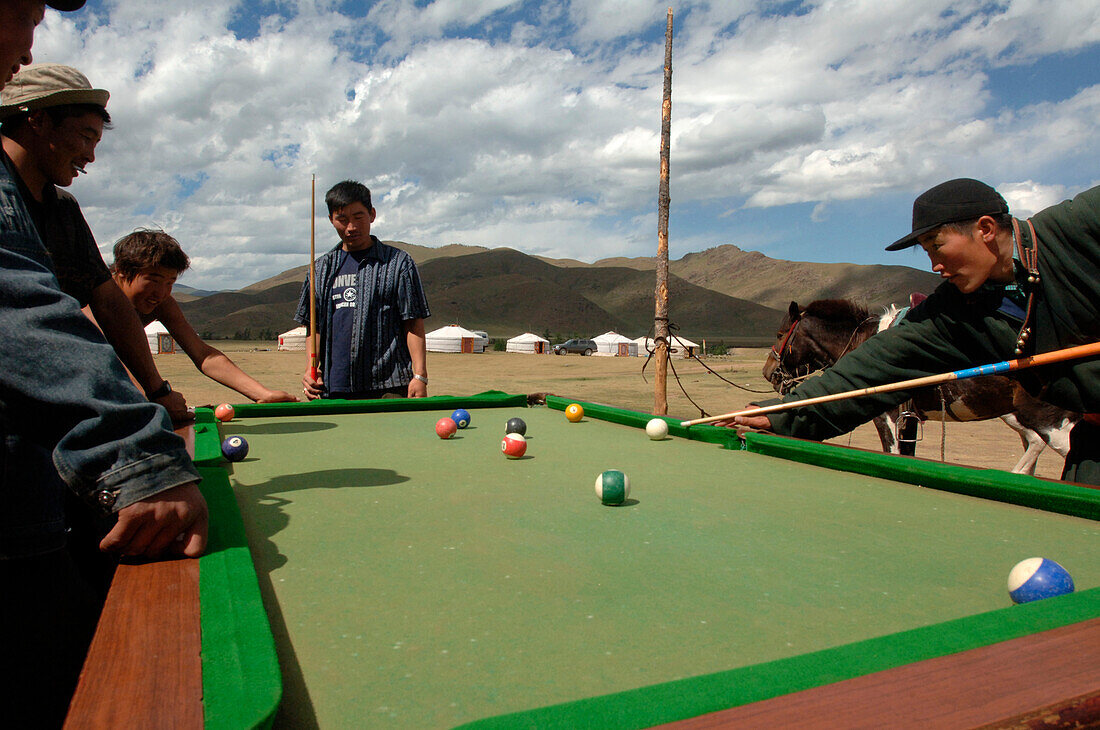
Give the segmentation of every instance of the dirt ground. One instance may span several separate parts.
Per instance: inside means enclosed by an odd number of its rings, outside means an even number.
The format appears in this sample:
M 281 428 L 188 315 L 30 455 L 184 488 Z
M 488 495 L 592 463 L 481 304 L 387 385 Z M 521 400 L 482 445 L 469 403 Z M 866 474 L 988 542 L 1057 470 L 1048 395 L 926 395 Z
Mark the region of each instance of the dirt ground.
M 488 352 L 474 355 L 429 353 L 430 395 L 468 395 L 490 390 L 518 393 L 544 392 L 646 412 L 653 411 L 655 362 L 650 362 L 643 373 L 644 358 L 561 356 Z M 737 410 L 755 398 L 768 397 L 770 387 L 760 374 L 768 349 L 745 349 L 728 356 L 706 358 L 706 363 L 723 378 L 737 385 L 730 385 L 694 361 L 673 360 L 667 385 L 669 414 L 687 420 L 701 415 L 683 391 L 710 415 Z M 945 461 L 987 468 L 1011 469 L 1023 452 L 1018 436 L 998 419 L 983 422 L 946 424 Z M 300 395 L 300 379 L 308 358 L 304 352 L 278 352 L 268 343 L 221 341 L 210 343 L 224 351 L 244 370 L 269 387 Z M 243 402 L 243 396 L 201 375 L 183 353 L 155 355 L 158 368 L 193 405 Z M 943 430 L 939 422 L 925 422 L 917 456 L 940 461 Z M 878 436 L 868 423 L 850 434 L 834 439 L 832 443 L 879 450 Z M 1049 448 L 1040 457 L 1035 475 L 1057 480 L 1062 468 L 1062 458 Z

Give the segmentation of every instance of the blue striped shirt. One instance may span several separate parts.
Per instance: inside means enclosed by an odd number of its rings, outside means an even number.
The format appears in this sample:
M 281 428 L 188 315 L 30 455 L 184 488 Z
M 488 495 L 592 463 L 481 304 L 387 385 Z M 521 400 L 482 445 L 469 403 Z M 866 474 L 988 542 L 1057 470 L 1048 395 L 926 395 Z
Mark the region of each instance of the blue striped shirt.
M 412 364 L 402 323 L 408 320 L 428 318 L 430 313 L 415 263 L 406 252 L 385 244 L 372 235 L 373 244 L 359 263 L 356 280 L 356 303 L 350 336 L 351 344 L 348 386 L 353 391 L 367 391 L 405 386 L 412 378 Z M 328 384 L 331 365 L 332 332 L 331 326 L 335 305 L 329 293 L 346 255 L 340 244 L 318 259 L 315 265 L 317 308 L 318 356 L 323 381 Z M 307 273 L 295 318 L 298 323 L 309 326 L 309 279 Z

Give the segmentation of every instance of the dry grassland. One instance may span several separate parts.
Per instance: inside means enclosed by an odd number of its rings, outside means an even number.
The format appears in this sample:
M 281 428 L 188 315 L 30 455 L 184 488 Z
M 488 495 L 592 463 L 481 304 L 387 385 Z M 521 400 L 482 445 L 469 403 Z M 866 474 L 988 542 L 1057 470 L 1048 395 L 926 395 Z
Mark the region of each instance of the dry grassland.
M 468 395 L 490 390 L 518 393 L 548 392 L 580 400 L 609 404 L 643 412 L 652 412 L 654 400 L 654 362 L 643 371 L 644 358 L 557 356 L 489 352 L 473 355 L 429 353 L 430 395 Z M 982 467 L 1011 469 L 1022 452 L 1018 436 L 999 420 L 968 424 L 948 423 L 946 427 L 946 461 Z M 305 352 L 275 352 L 268 343 L 221 341 L 212 343 L 228 354 L 240 367 L 266 385 L 296 394 L 301 392 L 300 378 L 306 364 Z M 708 373 L 697 362 L 674 360 L 675 372 L 690 397 L 711 415 L 736 410 L 755 398 L 768 397 L 741 390 Z M 155 356 L 159 370 L 194 405 L 242 402 L 243 396 L 201 375 L 183 353 Z M 707 364 L 724 378 L 751 390 L 771 392 L 761 373 L 767 349 L 739 349 L 731 356 L 708 358 Z M 680 390 L 670 370 L 668 380 L 669 414 L 684 419 L 699 417 L 699 411 Z M 940 460 L 942 428 L 938 422 L 927 422 L 917 452 L 920 457 Z M 836 444 L 879 450 L 877 434 L 869 424 L 832 441 Z M 1062 459 L 1048 448 L 1040 458 L 1036 475 L 1056 479 L 1062 470 Z

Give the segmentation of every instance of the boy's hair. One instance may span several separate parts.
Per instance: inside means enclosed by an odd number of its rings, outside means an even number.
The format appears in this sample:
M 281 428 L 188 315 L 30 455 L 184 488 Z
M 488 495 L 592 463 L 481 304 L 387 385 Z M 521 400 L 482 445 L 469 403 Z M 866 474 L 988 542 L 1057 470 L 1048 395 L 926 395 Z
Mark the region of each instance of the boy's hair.
M 17 132 L 22 126 L 26 124 L 30 116 L 37 111 L 43 111 L 47 113 L 55 126 L 59 125 L 67 118 L 82 116 L 89 113 L 96 113 L 104 120 L 104 130 L 112 130 L 111 117 L 105 108 L 96 104 L 68 104 L 41 108 L 40 110 L 24 112 L 6 118 L 0 126 L 0 131 L 9 136 Z
M 144 270 L 155 267 L 165 267 L 181 273 L 189 267 L 189 259 L 175 239 L 162 230 L 152 229 L 138 229 L 117 241 L 114 246 L 114 261 L 111 270 L 129 281 Z
M 368 210 L 372 210 L 370 190 L 364 185 L 354 180 L 345 180 L 335 185 L 326 193 L 325 200 L 330 218 L 335 211 L 348 206 L 357 202 L 363 203 Z

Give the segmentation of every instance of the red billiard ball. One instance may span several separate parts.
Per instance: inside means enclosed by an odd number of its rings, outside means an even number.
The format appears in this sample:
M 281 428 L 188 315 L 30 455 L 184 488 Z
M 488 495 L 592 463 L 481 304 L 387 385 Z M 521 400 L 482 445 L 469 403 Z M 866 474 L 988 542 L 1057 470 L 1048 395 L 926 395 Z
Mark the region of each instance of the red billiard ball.
M 454 436 L 458 429 L 458 427 L 454 420 L 449 417 L 445 417 L 438 420 L 435 426 L 436 434 L 442 439 L 449 439 Z
M 222 422 L 227 422 L 232 420 L 235 415 L 235 408 L 230 404 L 224 403 L 217 406 L 214 411 L 215 418 Z
M 520 459 L 525 453 L 527 445 L 524 435 L 516 433 L 511 433 L 506 435 L 502 441 L 501 446 L 502 453 L 509 459 Z

